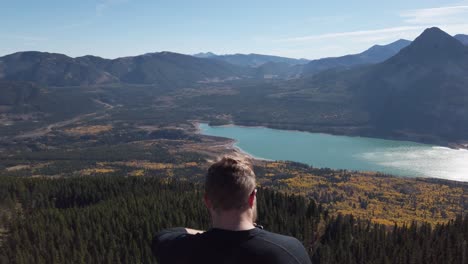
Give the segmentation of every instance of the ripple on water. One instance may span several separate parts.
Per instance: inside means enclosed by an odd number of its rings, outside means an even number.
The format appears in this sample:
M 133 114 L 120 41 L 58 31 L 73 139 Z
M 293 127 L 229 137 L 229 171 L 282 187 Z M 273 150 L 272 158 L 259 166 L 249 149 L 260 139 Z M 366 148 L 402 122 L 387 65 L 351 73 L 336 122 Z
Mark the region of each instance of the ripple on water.
M 383 166 L 410 172 L 413 174 L 429 177 L 440 178 L 461 181 L 468 181 L 468 151 L 461 149 L 459 150 L 442 147 L 432 146 L 434 147 L 409 147 L 393 148 L 372 152 L 363 153 L 362 158 L 380 165 Z

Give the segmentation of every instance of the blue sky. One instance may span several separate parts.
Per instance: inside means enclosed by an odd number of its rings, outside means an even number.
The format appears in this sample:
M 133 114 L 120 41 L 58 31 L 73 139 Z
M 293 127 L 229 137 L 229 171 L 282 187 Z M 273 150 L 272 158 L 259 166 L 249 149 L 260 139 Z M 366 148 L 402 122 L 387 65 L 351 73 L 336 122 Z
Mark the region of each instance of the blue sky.
M 468 35 L 468 1 L 404 0 L 382 1 L 358 0 L 354 1 L 272 0 L 238 0 L 234 1 L 214 0 L 180 1 L 139 0 L 0 0 L 0 56 L 19 51 L 34 50 L 63 53 L 73 57 L 90 54 L 108 58 L 137 55 L 150 52 L 170 51 L 188 54 L 210 51 L 220 54 L 243 53 L 258 53 L 310 59 L 361 52 L 374 44 L 387 44 L 400 38 L 413 39 L 427 27 L 438 26 L 450 34 L 462 33 Z

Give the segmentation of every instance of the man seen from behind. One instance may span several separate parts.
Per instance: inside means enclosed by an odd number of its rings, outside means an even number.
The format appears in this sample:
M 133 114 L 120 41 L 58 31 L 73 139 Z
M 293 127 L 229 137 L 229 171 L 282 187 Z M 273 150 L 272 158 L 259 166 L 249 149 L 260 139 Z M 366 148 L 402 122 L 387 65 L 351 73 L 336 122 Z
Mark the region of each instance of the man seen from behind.
M 211 166 L 206 176 L 204 202 L 210 213 L 213 227 L 207 231 L 202 231 L 186 228 L 174 228 L 164 230 L 157 234 L 153 242 L 153 251 L 159 264 L 208 263 L 275 264 L 284 263 L 299 264 L 312 263 L 303 245 L 295 238 L 265 231 L 255 225 L 257 215 L 256 200 L 256 180 L 252 167 L 246 162 L 237 159 L 225 157 Z

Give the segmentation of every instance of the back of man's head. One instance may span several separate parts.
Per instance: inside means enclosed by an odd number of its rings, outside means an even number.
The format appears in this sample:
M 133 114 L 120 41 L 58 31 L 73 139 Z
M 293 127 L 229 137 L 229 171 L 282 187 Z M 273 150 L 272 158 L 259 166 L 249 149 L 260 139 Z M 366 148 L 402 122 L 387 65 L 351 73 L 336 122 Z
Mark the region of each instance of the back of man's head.
M 214 210 L 223 210 L 244 209 L 249 207 L 249 197 L 254 191 L 256 186 L 255 175 L 251 166 L 249 163 L 229 157 L 225 157 L 215 163 L 210 167 L 206 176 L 205 185 L 205 193 L 206 197 L 210 202 Z

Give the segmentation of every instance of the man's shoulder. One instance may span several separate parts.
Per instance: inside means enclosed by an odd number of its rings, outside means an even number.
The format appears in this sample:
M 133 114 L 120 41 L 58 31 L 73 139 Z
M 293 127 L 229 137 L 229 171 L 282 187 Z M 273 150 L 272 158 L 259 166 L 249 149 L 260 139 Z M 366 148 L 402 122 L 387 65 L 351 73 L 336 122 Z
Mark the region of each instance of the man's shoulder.
M 266 237 L 277 240 L 284 241 L 289 241 L 293 240 L 298 241 L 295 237 L 285 235 L 269 231 L 264 229 L 260 229 L 259 236 L 262 237 Z
M 266 243 L 272 244 L 282 248 L 297 247 L 303 248 L 302 244 L 299 240 L 294 237 L 280 234 L 264 230 L 260 230 L 262 231 L 256 236 L 257 239 L 265 242 Z
M 256 236 L 256 240 L 252 241 L 253 248 L 259 248 L 271 256 L 276 260 L 282 260 L 277 263 L 286 263 L 283 261 L 287 261 L 287 263 L 310 263 L 310 259 L 302 243 L 297 239 L 291 236 L 284 235 L 263 230 Z

